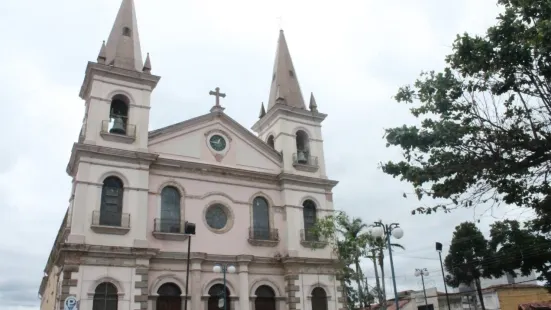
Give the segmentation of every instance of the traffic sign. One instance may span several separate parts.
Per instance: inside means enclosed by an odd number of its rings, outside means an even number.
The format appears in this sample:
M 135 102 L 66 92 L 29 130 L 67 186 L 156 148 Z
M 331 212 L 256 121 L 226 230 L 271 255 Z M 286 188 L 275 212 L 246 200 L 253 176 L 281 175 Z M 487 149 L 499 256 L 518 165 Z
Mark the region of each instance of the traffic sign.
M 78 310 L 76 297 L 70 296 L 66 298 L 64 302 L 64 310 Z

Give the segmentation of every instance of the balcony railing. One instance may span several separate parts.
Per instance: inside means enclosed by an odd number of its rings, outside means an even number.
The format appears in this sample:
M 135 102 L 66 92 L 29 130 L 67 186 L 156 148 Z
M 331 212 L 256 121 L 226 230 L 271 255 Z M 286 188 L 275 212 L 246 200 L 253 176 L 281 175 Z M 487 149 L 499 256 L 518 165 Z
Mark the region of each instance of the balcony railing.
M 249 236 L 248 240 L 251 245 L 260 246 L 276 246 L 279 242 L 279 233 L 277 229 L 262 228 L 256 227 L 249 227 Z
M 101 133 L 104 139 L 110 140 L 108 139 L 115 140 L 121 142 L 134 142 L 136 135 L 136 126 L 128 123 L 127 119 L 119 118 L 112 118 L 109 120 L 102 120 Z
M 313 172 L 317 170 L 319 166 L 318 163 L 318 158 L 315 156 L 310 156 L 309 152 L 303 151 L 299 151 L 298 153 L 294 153 L 293 156 L 293 165 L 296 169 L 301 170 Z
M 130 229 L 130 214 L 124 213 L 103 211 L 96 211 L 98 210 L 92 212 L 92 223 L 91 227 L 94 231 L 98 233 L 111 234 L 126 234 Z
M 184 240 L 188 237 L 185 233 L 184 235 L 185 221 L 169 219 L 156 218 L 154 221 L 153 233 L 154 237 L 159 239 L 172 240 Z
M 322 248 L 326 246 L 327 245 L 327 241 L 324 237 L 309 229 L 307 230 L 303 229 L 300 231 L 301 239 L 301 243 L 304 247 L 315 248 Z

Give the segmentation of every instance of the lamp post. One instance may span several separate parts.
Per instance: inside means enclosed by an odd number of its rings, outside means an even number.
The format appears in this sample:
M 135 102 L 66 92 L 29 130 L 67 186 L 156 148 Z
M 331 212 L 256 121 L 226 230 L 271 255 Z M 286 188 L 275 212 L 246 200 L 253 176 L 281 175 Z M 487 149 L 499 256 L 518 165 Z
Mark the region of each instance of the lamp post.
M 187 310 L 188 300 L 188 295 L 189 277 L 190 263 L 191 241 L 191 237 L 196 234 L 195 233 L 195 224 L 187 221 L 185 221 L 184 226 L 184 234 L 188 235 L 188 247 L 187 252 L 186 273 L 185 294 L 186 299 L 184 305 L 184 310 Z
M 227 310 L 227 305 L 226 284 L 226 273 L 233 273 L 237 272 L 235 266 L 231 265 L 226 265 L 216 264 L 213 268 L 213 272 L 218 273 L 223 273 L 223 293 L 222 291 L 223 297 L 223 310 Z
M 404 233 L 402 229 L 400 228 L 398 223 L 387 224 L 383 224 L 382 221 L 376 221 L 370 229 L 370 233 L 375 237 L 381 238 L 385 238 L 388 246 L 390 262 L 392 277 L 393 285 L 395 296 L 395 304 L 396 310 L 399 310 L 399 306 L 398 293 L 396 286 L 396 282 L 393 261 L 391 245 L 390 239 L 391 235 L 395 238 L 398 239 L 402 238 Z
M 425 305 L 428 310 L 428 304 L 424 280 L 424 276 L 428 276 L 429 275 L 429 271 L 425 268 L 421 268 L 423 269 L 416 269 L 415 271 L 415 275 L 416 277 L 421 276 L 423 289 L 424 297 L 425 301 Z
M 435 247 L 436 247 L 436 251 L 439 253 L 439 257 L 441 266 L 442 276 L 444 284 L 445 291 L 448 309 L 449 310 L 451 310 L 449 298 L 447 288 L 444 272 L 441 253 L 442 251 L 442 243 L 438 242 L 436 242 Z

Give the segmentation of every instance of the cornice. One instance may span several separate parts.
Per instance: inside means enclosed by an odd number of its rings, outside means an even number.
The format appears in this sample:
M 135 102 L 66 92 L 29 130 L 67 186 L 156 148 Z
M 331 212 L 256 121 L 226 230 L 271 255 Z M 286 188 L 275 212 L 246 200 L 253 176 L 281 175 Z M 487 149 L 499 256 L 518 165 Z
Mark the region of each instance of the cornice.
M 149 132 L 149 138 L 151 143 L 153 139 L 179 131 L 185 128 L 191 127 L 217 119 L 217 118 L 229 125 L 229 127 L 245 137 L 245 139 L 249 141 L 264 152 L 264 153 L 281 163 L 283 159 L 282 155 L 256 136 L 251 132 L 222 111 L 213 111 L 213 112 L 202 115 L 185 121 L 154 130 Z
M 128 70 L 103 64 L 92 62 L 88 62 L 85 73 L 85 77 L 79 93 L 80 98 L 86 100 L 86 98 L 90 93 L 91 87 L 90 87 L 95 75 L 110 77 L 121 80 L 126 80 L 133 83 L 145 85 L 149 87 L 151 91 L 156 87 L 160 79 L 160 76 L 158 76 L 132 70 Z
M 218 177 L 240 179 L 244 180 L 274 184 L 278 183 L 277 174 L 254 171 L 239 168 L 219 166 L 205 163 L 182 161 L 163 158 L 159 158 L 151 165 L 151 169 L 166 170 L 173 170 L 186 172 L 203 175 L 209 175 Z
M 278 175 L 278 179 L 282 185 L 286 184 L 307 185 L 305 186 L 317 185 L 328 190 L 332 190 L 338 183 L 338 181 L 327 179 L 310 177 L 308 176 L 297 175 L 288 173 L 282 173 Z
M 260 132 L 265 125 L 269 124 L 276 118 L 282 115 L 286 116 L 290 116 L 301 119 L 313 121 L 317 123 L 323 122 L 327 116 L 326 114 L 315 112 L 280 104 L 276 104 L 275 106 L 268 111 L 266 115 L 259 119 L 251 128 L 254 132 Z
M 95 155 L 112 156 L 123 159 L 127 161 L 133 161 L 145 163 L 149 165 L 156 160 L 160 155 L 146 152 L 126 150 L 102 146 L 86 144 L 82 143 L 74 143 L 73 146 L 70 159 L 66 170 L 69 175 L 73 175 L 75 168 L 79 158 L 83 155 Z

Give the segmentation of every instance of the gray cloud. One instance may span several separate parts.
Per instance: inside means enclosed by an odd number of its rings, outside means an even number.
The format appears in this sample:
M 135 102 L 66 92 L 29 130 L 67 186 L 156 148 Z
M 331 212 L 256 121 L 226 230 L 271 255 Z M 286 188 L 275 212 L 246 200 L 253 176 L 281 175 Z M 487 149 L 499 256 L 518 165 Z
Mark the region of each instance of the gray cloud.
M 354 0 L 335 6 L 332 2 L 296 1 L 268 1 L 236 0 L 231 2 L 216 0 L 198 2 L 167 0 L 160 4 L 152 1 L 136 0 L 143 52 L 151 52 L 154 73 L 163 77 L 152 98 L 151 129 L 156 128 L 206 113 L 213 103 L 207 92 L 219 85 L 228 95 L 223 103 L 229 115 L 249 127 L 256 121 L 260 103 L 267 98 L 277 36 L 277 16 L 283 15 L 283 24 L 304 95 L 314 92 L 321 112 L 330 114 L 323 126 L 328 174 L 331 178 L 341 180 L 335 191 L 335 207 L 370 222 L 377 219 L 402 223 L 406 235 L 400 241 L 408 250 L 396 253 L 395 265 L 399 289 L 419 288 L 418 278 L 412 276 L 414 267 L 425 267 L 432 271 L 439 269 L 434 241 L 449 242 L 454 225 L 473 217 L 472 211 L 462 210 L 454 213 L 429 216 L 411 216 L 409 211 L 418 204 L 415 200 L 402 198 L 402 193 L 411 190 L 409 186 L 387 176 L 377 169 L 377 162 L 401 158 L 398 150 L 385 148 L 382 138 L 384 128 L 414 121 L 408 114 L 408 107 L 392 102 L 391 97 L 402 84 L 413 82 L 421 70 L 439 69 L 456 34 L 466 30 L 480 32 L 493 23 L 496 10 L 493 0 L 470 0 L 452 4 L 436 0 L 425 0 L 410 4 L 399 1 L 377 2 Z M 38 309 L 36 295 L 43 268 L 67 205 L 71 182 L 64 172 L 71 145 L 78 135 L 83 115 L 83 102 L 77 97 L 87 60 L 95 60 L 102 40 L 107 39 L 119 2 L 110 0 L 78 1 L 65 0 L 39 1 L 3 1 L 0 5 L 0 32 L 7 48 L 0 49 L 4 75 L 0 76 L 0 100 L 5 117 L 0 124 L 4 145 L 11 145 L 0 157 L 0 250 L 0 308 L 9 310 Z M 433 273 L 428 282 L 441 287 L 438 273 Z M 486 215 L 479 227 L 484 228 L 494 219 Z M 369 262 L 365 262 L 369 276 L 373 276 Z M 391 292 L 391 281 L 387 279 L 387 292 Z

